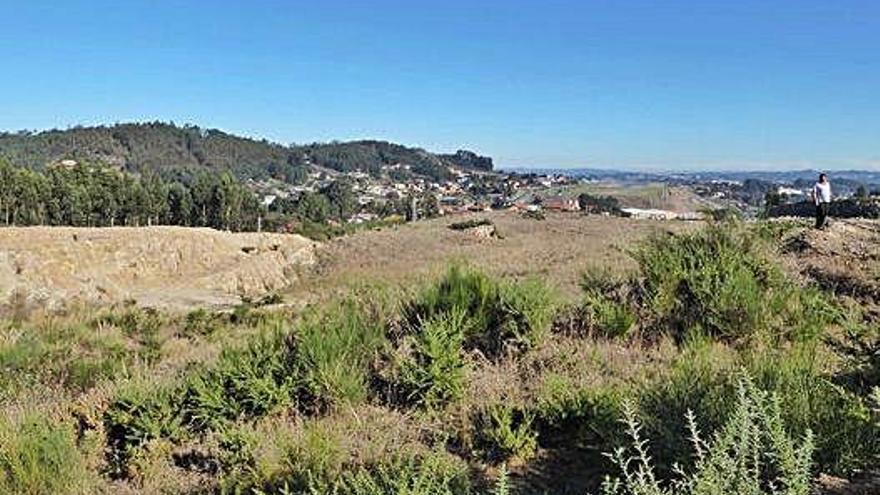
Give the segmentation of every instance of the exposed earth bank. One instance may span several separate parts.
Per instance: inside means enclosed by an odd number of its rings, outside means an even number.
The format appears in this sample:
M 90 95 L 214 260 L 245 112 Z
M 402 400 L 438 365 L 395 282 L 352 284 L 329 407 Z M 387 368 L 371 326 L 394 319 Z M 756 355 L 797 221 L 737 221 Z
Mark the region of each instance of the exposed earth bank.
M 74 300 L 103 303 L 132 300 L 142 305 L 175 308 L 236 304 L 242 297 L 255 297 L 297 283 L 300 268 L 314 263 L 316 243 L 301 236 L 269 233 L 232 233 L 203 228 L 166 227 L 118 228 L 15 227 L 0 229 L 0 305 L 35 305 L 56 307 Z

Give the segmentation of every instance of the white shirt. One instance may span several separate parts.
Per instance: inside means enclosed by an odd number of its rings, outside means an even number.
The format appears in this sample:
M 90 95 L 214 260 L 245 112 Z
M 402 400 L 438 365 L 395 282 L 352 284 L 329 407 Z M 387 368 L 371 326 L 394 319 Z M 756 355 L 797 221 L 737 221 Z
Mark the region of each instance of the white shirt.
M 813 195 L 815 203 L 831 203 L 831 189 L 830 182 L 817 182 L 813 188 Z

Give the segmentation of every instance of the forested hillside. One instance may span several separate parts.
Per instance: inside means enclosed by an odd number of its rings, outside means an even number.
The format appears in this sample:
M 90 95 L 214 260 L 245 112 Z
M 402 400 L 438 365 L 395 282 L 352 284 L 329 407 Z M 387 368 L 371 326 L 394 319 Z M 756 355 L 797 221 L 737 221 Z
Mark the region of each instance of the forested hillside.
M 65 159 L 106 163 L 137 172 L 173 169 L 209 169 L 217 171 L 228 170 L 240 178 L 264 178 L 273 177 L 293 183 L 301 181 L 312 165 L 340 171 L 359 170 L 377 175 L 384 165 L 409 164 L 411 173 L 438 179 L 447 178 L 450 166 L 492 170 L 492 158 L 481 157 L 471 152 L 461 151 L 453 155 L 436 155 L 423 150 L 381 141 L 338 142 L 289 146 L 236 136 L 216 129 L 205 129 L 195 126 L 177 126 L 172 123 L 153 122 L 120 124 L 112 126 L 85 127 L 37 132 L 0 133 L 0 155 L 15 165 L 41 169 L 54 162 Z

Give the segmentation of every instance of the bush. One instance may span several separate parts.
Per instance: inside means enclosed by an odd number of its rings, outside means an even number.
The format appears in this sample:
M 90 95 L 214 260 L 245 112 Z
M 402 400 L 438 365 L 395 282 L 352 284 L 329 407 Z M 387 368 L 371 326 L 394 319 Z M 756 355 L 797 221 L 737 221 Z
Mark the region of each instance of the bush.
M 417 457 L 413 456 L 393 459 L 371 466 L 364 467 L 344 476 L 333 493 L 341 495 L 384 495 L 388 494 L 405 495 L 467 495 L 471 490 L 467 466 L 460 462 L 454 461 L 444 454 L 432 453 L 425 456 Z
M 306 317 L 297 332 L 296 374 L 301 380 L 305 400 L 317 408 L 343 403 L 357 403 L 366 399 L 368 390 L 368 377 L 369 365 L 385 342 L 385 324 L 380 315 L 370 315 L 360 302 L 349 300 L 332 306 L 326 311 Z
M 210 336 L 217 332 L 224 322 L 222 316 L 218 314 L 213 314 L 201 308 L 191 311 L 186 315 L 181 332 L 184 337 L 199 337 Z
M 487 219 L 470 219 L 470 220 L 459 222 L 453 223 L 448 226 L 449 229 L 454 230 L 465 230 L 481 226 L 489 226 L 494 225 L 492 221 Z
M 811 494 L 811 458 L 814 449 L 811 432 L 807 431 L 800 447 L 786 434 L 779 399 L 760 390 L 746 378 L 739 381 L 736 407 L 723 428 L 707 443 L 702 436 L 692 413 L 687 414 L 688 428 L 696 459 L 694 470 L 689 475 L 679 470 L 679 477 L 668 484 L 660 481 L 655 473 L 647 442 L 642 436 L 642 430 L 632 407 L 625 408 L 626 424 L 632 443 L 631 454 L 620 448 L 611 456 L 622 472 L 623 479 L 607 479 L 603 486 L 603 495 L 697 495 L 762 494 L 807 495 Z
M 693 330 L 703 331 L 710 335 L 732 341 L 742 341 L 766 336 L 772 339 L 787 337 L 811 338 L 839 315 L 827 298 L 817 291 L 801 289 L 785 276 L 780 267 L 771 260 L 761 240 L 736 224 L 715 224 L 693 233 L 650 237 L 632 254 L 638 263 L 643 285 L 645 309 L 657 319 L 660 326 L 679 336 Z
M 125 336 L 134 339 L 140 346 L 139 357 L 148 363 L 156 363 L 161 357 L 161 349 L 163 341 L 160 330 L 167 321 L 154 309 L 143 309 L 131 306 L 121 310 L 114 310 L 102 315 L 95 320 L 95 325 L 108 325 L 113 326 L 121 330 Z
M 130 365 L 135 362 L 140 353 L 120 332 L 105 332 L 97 333 L 90 326 L 76 322 L 49 320 L 40 324 L 31 325 L 0 327 L 0 336 L 5 342 L 0 347 L 0 395 L 13 396 L 16 391 L 26 389 L 39 384 L 61 384 L 70 389 L 81 391 L 87 390 L 103 379 L 125 376 Z
M 691 410 L 705 421 L 709 432 L 720 428 L 732 409 L 736 385 L 735 376 L 739 367 L 736 354 L 723 345 L 712 342 L 709 338 L 692 335 L 668 371 L 642 387 L 638 392 L 638 408 L 643 417 L 648 435 L 657 440 L 656 449 L 657 468 L 666 475 L 671 473 L 674 465 L 690 465 L 692 458 L 684 425 L 678 420 Z
M 613 338 L 628 337 L 636 322 L 636 316 L 634 312 L 626 303 L 618 302 L 604 296 L 592 295 L 585 298 L 584 306 L 586 321 L 588 328 L 597 330 L 598 334 L 604 337 Z
M 128 470 L 128 462 L 144 444 L 151 440 L 163 438 L 178 438 L 183 434 L 178 391 L 172 389 L 148 387 L 138 384 L 133 384 L 121 390 L 104 414 L 103 420 L 108 442 L 107 459 L 111 477 L 126 477 L 130 474 Z
M 492 405 L 482 412 L 477 422 L 479 426 L 478 437 L 490 459 L 503 460 L 516 459 L 522 461 L 530 460 L 536 453 L 538 435 L 533 426 L 534 414 L 503 403 Z
M 423 291 L 419 297 L 404 309 L 404 318 L 413 326 L 436 315 L 456 310 L 465 312 L 468 320 L 468 332 L 465 336 L 465 348 L 476 349 L 493 358 L 498 358 L 508 350 L 520 352 L 539 346 L 549 330 L 555 310 L 555 306 L 551 291 L 542 283 L 536 280 L 521 282 L 499 282 L 480 272 L 453 265 L 441 281 Z
M 58 493 L 73 493 L 86 494 L 92 492 L 94 482 L 82 454 L 76 448 L 74 428 L 68 423 L 54 423 L 44 417 L 32 415 L 16 421 L 9 418 L 0 419 L 0 492 L 51 495 Z
M 550 375 L 545 381 L 536 398 L 535 412 L 536 422 L 542 442 L 566 445 L 580 448 L 613 447 L 618 440 L 617 430 L 616 426 L 620 419 L 624 390 L 610 387 L 579 388 L 563 375 Z
M 460 399 L 464 391 L 465 371 L 465 363 L 462 353 L 462 346 L 467 329 L 468 321 L 463 310 L 454 310 L 449 312 L 435 315 L 429 320 L 422 322 L 415 334 L 404 337 L 399 348 L 407 350 L 395 366 L 398 370 L 397 384 L 406 402 L 412 402 L 431 408 Z
M 295 376 L 289 363 L 292 353 L 290 340 L 282 334 L 260 336 L 243 349 L 228 350 L 223 353 L 215 366 L 194 374 L 185 382 L 181 412 L 187 428 L 198 432 L 215 429 L 237 419 L 259 417 L 291 403 L 295 387 Z
M 809 430 L 814 433 L 816 448 L 816 464 L 822 471 L 841 476 L 848 476 L 876 465 L 880 452 L 880 425 L 874 424 L 869 404 L 867 400 L 833 383 L 828 375 L 822 369 L 828 358 L 816 344 L 799 344 L 789 351 L 767 351 L 756 356 L 750 364 L 751 372 L 760 386 L 776 394 L 783 409 L 782 417 L 793 433 L 801 435 Z

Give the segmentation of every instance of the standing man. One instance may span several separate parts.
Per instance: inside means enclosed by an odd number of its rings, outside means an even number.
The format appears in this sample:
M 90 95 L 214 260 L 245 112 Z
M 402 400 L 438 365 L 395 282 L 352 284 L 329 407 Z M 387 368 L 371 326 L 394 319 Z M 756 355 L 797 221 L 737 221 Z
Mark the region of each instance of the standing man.
M 815 228 L 820 229 L 824 229 L 827 224 L 828 207 L 831 200 L 831 187 L 829 182 L 825 173 L 821 173 L 818 180 L 813 187 L 812 192 L 812 196 L 816 209 L 816 219 Z

